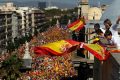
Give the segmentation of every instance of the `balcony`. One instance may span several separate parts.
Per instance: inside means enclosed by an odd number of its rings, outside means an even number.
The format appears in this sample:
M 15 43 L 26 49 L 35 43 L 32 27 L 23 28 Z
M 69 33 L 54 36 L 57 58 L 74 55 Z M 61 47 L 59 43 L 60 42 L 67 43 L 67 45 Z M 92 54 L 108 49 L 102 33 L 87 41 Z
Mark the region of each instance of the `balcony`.
M 95 58 L 94 63 L 94 80 L 120 80 L 120 53 L 111 53 L 110 58 L 108 60 L 104 61 L 100 61 Z

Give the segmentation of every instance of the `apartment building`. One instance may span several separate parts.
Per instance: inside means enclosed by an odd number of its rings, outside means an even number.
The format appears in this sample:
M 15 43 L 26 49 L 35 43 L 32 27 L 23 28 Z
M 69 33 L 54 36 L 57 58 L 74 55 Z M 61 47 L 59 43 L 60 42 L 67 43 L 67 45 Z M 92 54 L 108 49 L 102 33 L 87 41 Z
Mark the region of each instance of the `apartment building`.
M 7 10 L 7 12 L 3 11 L 0 11 L 0 49 L 3 50 L 6 46 L 9 40 L 10 42 L 12 39 L 12 12 L 8 12 Z
M 25 35 L 30 33 L 30 34 L 34 35 L 34 32 L 36 28 L 39 32 L 39 30 L 41 26 L 41 25 L 45 24 L 45 13 L 39 9 L 35 8 L 25 7 L 17 7 L 12 3 L 6 3 L 1 5 L 0 3 L 0 47 L 1 45 L 0 49 L 3 50 L 3 47 L 5 50 L 6 45 L 7 47 L 8 41 L 13 41 L 14 43 L 14 38 L 17 37 L 25 36 Z
M 22 26 L 22 34 L 24 37 L 24 35 L 29 33 L 29 32 L 33 34 L 31 35 L 34 35 L 34 31 L 36 27 L 39 31 L 40 26 L 44 24 L 45 22 L 45 13 L 42 11 L 36 8 L 23 7 L 19 7 L 18 10 L 15 11 L 20 14 L 21 18 L 22 22 L 21 20 Z
M 38 30 L 42 27 L 41 26 L 45 24 L 45 13 L 42 11 L 36 8 L 32 8 L 31 12 L 32 16 L 31 14 L 32 22 L 32 31 L 34 34 L 34 29 L 37 28 Z

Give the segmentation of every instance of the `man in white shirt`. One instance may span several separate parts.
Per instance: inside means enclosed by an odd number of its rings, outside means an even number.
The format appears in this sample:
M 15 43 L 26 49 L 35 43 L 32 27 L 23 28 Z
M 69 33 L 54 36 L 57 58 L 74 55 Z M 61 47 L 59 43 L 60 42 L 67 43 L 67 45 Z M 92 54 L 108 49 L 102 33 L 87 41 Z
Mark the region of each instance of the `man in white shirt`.
M 105 31 L 108 30 L 110 30 L 112 33 L 112 38 L 114 39 L 112 39 L 117 46 L 117 49 L 120 49 L 120 36 L 118 34 L 118 30 L 117 29 L 119 25 L 120 19 L 120 17 L 118 17 L 118 18 L 115 25 L 112 26 L 112 24 L 110 20 L 108 19 L 107 18 L 104 22 L 105 27 Z

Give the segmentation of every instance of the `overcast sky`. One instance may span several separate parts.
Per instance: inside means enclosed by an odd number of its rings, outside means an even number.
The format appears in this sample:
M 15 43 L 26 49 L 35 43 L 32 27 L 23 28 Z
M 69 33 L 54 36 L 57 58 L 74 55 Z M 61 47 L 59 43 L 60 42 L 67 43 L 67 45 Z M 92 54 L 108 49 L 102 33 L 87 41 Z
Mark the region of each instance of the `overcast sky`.
M 71 3 L 75 4 L 78 0 L 50 0 L 53 1 L 66 3 Z M 89 0 L 90 3 L 94 3 L 98 2 L 105 3 L 109 3 L 113 1 L 114 0 Z M 1 1 L 50 1 L 48 0 L 0 0 Z
M 56 6 L 59 6 L 57 5 L 64 7 L 73 7 L 77 6 L 77 4 L 78 0 L 51 0 L 51 5 L 53 2 L 57 2 Z M 109 4 L 113 1 L 115 0 L 89 0 L 89 4 L 93 6 L 98 6 L 99 4 L 103 5 L 101 4 Z M 25 3 L 23 2 L 32 1 L 41 1 L 46 2 L 44 1 L 49 2 L 49 0 L 0 0 L 0 2 L 11 1 L 15 1 Z M 32 2 L 28 3 L 30 2 L 27 3 L 30 4 Z M 33 2 L 33 4 L 34 4 L 34 3 Z M 55 4 L 54 3 L 54 5 L 55 5 Z

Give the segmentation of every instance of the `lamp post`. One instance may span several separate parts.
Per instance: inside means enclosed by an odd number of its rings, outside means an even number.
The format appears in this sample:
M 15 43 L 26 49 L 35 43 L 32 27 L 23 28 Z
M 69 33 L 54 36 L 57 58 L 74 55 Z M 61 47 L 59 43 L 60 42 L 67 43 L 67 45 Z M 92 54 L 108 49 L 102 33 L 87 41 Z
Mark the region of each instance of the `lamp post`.
M 24 53 L 23 60 L 24 64 L 23 67 L 27 69 L 30 69 L 31 68 L 32 58 L 29 53 L 30 53 L 29 50 L 29 44 L 30 43 L 26 42 L 25 55 Z

